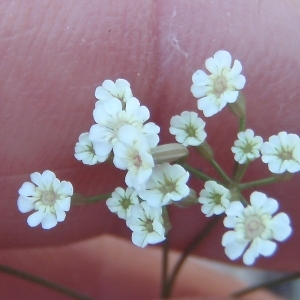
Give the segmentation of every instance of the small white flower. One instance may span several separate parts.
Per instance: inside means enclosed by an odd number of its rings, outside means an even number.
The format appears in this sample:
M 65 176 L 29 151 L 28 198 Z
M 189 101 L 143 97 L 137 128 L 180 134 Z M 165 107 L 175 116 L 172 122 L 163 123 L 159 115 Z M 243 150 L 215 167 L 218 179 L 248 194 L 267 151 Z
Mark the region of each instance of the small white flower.
M 271 216 L 278 210 L 278 202 L 272 198 L 268 198 L 265 194 L 258 192 L 253 192 L 250 197 L 250 203 L 252 204 L 245 207 L 238 201 L 232 202 L 226 210 L 227 217 L 224 220 L 224 226 L 228 228 L 232 228 L 235 230 L 226 232 L 223 236 L 222 240 L 222 244 L 225 248 L 226 255 L 232 260 L 234 260 L 241 256 L 244 251 L 243 260 L 246 265 L 252 265 L 259 255 L 270 256 L 275 252 L 277 245 L 273 240 L 280 241 L 284 241 L 290 235 L 292 231 L 289 218 L 285 213 L 279 213 L 274 216 Z
M 172 165 L 165 163 L 157 166 L 153 170 L 151 176 L 145 185 L 145 190 L 139 191 L 139 197 L 146 201 L 150 206 L 154 207 L 158 207 L 169 204 L 173 201 L 179 201 L 185 197 L 189 194 L 189 188 L 186 184 L 189 178 L 189 174 L 184 168 L 179 165 Z
M 130 216 L 130 210 L 133 205 L 139 204 L 139 200 L 137 194 L 137 192 L 132 188 L 127 188 L 126 191 L 122 188 L 119 187 L 115 189 L 115 190 L 112 194 L 111 198 L 107 199 L 106 203 L 109 210 L 114 213 L 117 213 L 118 217 L 125 220 Z
M 298 135 L 294 134 L 288 134 L 285 132 L 281 132 L 276 135 L 271 136 L 268 142 L 263 143 L 261 150 L 262 156 L 262 160 L 264 163 L 268 163 L 268 167 L 271 172 L 278 174 L 286 172 L 294 173 L 300 171 L 300 139 Z
M 175 138 L 177 142 L 182 144 L 187 147 L 188 146 L 197 146 L 201 144 L 205 139 L 207 135 L 205 131 L 204 132 L 205 122 L 200 118 L 199 118 L 197 113 L 193 112 L 183 111 L 180 116 L 177 115 L 172 117 L 170 122 L 171 126 L 169 130 L 171 134 L 175 135 Z
M 94 165 L 98 163 L 99 162 L 103 162 L 107 159 L 108 155 L 105 155 L 101 157 L 99 155 L 95 154 L 93 143 L 90 141 L 89 137 L 89 133 L 82 133 L 79 137 L 79 142 L 76 143 L 75 149 L 75 153 L 74 155 L 77 160 L 81 161 L 85 164 L 90 165 Z
M 204 185 L 205 189 L 201 190 L 198 200 L 199 204 L 203 204 L 201 207 L 201 211 L 208 217 L 212 216 L 213 214 L 218 215 L 222 214 L 229 205 L 230 203 L 230 194 L 229 190 L 214 181 L 206 181 Z
M 134 126 L 140 133 L 144 135 L 150 148 L 155 147 L 158 143 L 159 139 L 158 134 L 160 130 L 158 126 L 151 122 L 144 124 L 144 122 L 148 120 L 150 116 L 149 110 L 144 106 L 140 106 L 138 99 L 131 97 L 126 103 L 125 109 L 123 109 L 121 101 L 115 98 L 112 98 L 107 101 L 102 102 L 98 102 L 93 112 L 94 119 L 97 124 L 92 126 L 89 133 L 89 139 L 93 142 L 95 151 L 96 154 L 102 157 L 109 154 L 118 140 L 118 132 L 121 127 L 126 124 Z
M 165 240 L 165 234 L 164 221 L 162 217 L 162 209 L 150 207 L 147 202 L 143 202 L 138 205 L 131 207 L 131 214 L 128 218 L 126 222 L 127 226 L 133 231 L 132 236 L 132 242 L 137 246 L 144 248 L 148 244 L 156 244 Z
M 254 131 L 250 129 L 245 130 L 247 131 L 237 133 L 238 138 L 239 139 L 234 142 L 234 145 L 231 149 L 234 154 L 234 158 L 238 163 L 243 164 L 252 161 L 260 156 L 260 149 L 263 142 L 263 141 L 262 137 L 258 136 L 254 136 Z
M 26 213 L 32 210 L 37 210 L 27 218 L 27 222 L 29 226 L 34 227 L 41 223 L 43 229 L 49 229 L 55 227 L 57 223 L 65 220 L 66 215 L 65 211 L 69 211 L 70 207 L 71 196 L 73 195 L 73 188 L 71 183 L 66 181 L 59 181 L 53 172 L 46 170 L 42 174 L 35 172 L 30 175 L 32 182 L 24 182 L 19 191 L 19 197 L 17 201 L 19 212 Z
M 114 157 L 113 162 L 116 167 L 122 170 L 128 170 L 127 175 L 126 173 L 125 181 L 128 187 L 132 187 L 137 190 L 143 189 L 146 182 L 152 174 L 152 170 L 154 166 L 154 161 L 152 156 L 145 136 L 139 133 L 136 128 L 130 125 L 124 125 L 119 129 L 118 136 L 118 140 L 115 144 L 113 149 L 114 153 Z
M 130 98 L 133 96 L 132 93 L 129 82 L 123 79 L 117 79 L 115 83 L 114 82 L 110 80 L 105 80 L 102 85 L 102 86 L 97 87 L 95 92 L 95 96 L 98 100 L 103 101 L 113 98 L 116 98 L 124 102 L 125 102 Z
M 206 60 L 205 65 L 207 69 L 211 74 L 207 75 L 203 70 L 199 70 L 194 73 L 192 77 L 193 84 L 191 87 L 191 91 L 194 97 L 198 98 L 198 109 L 203 111 L 203 113 L 206 117 L 210 117 L 223 109 L 227 103 L 234 103 L 238 97 L 238 91 L 244 87 L 246 81 L 244 76 L 240 74 L 242 70 L 242 64 L 236 59 L 231 69 L 232 58 L 229 52 L 221 50 L 215 53 L 214 56 Z

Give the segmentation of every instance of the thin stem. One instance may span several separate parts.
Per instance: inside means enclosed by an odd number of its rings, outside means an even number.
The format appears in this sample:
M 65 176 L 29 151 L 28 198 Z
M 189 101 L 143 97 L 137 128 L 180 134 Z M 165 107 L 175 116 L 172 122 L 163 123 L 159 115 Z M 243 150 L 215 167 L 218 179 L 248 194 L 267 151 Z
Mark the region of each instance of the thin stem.
M 276 182 L 281 179 L 274 177 L 270 177 L 266 178 L 258 180 L 245 183 L 239 184 L 239 189 L 242 190 L 259 186 L 270 184 Z
M 249 163 L 245 163 L 247 164 L 238 164 L 236 172 L 234 176 L 234 182 L 239 183 L 242 179 L 248 167 Z
M 166 235 L 166 239 L 163 243 L 163 249 L 162 247 L 163 252 L 162 261 L 162 268 L 161 287 L 161 295 L 162 299 L 166 299 L 167 297 L 167 285 L 168 267 L 168 260 L 169 246 L 169 242 L 168 235 Z
M 192 173 L 193 176 L 198 179 L 205 181 L 212 180 L 216 181 L 215 179 L 207 175 L 200 171 L 185 163 L 181 164 L 183 168 L 184 168 L 191 173 Z
M 69 296 L 75 299 L 84 300 L 93 300 L 93 299 L 87 296 L 80 294 L 75 291 L 42 278 L 22 271 L 3 265 L 0 265 L 0 272 L 1 272 L 14 276 L 18 277 L 23 279 L 43 286 L 47 288 L 49 288 L 58 292 Z
M 241 131 L 245 131 L 245 127 L 246 119 L 245 117 L 241 117 L 240 119 L 239 117 L 239 133 Z
M 100 195 L 87 198 L 88 202 L 91 203 L 97 202 L 103 200 L 105 200 L 111 197 L 111 193 L 106 193 L 108 194 L 104 194 Z
M 217 162 L 213 159 L 209 160 L 209 161 L 211 164 L 215 169 L 221 176 L 227 185 L 230 185 L 231 184 L 231 180 L 227 175 L 225 172 Z
M 236 292 L 232 294 L 231 293 L 231 297 L 238 298 L 245 295 L 255 291 L 259 289 L 265 288 L 269 288 L 273 286 L 276 286 L 283 283 L 294 280 L 300 278 L 300 272 L 296 272 L 283 277 L 278 279 L 273 280 L 260 284 L 255 285 Z
M 214 216 L 203 229 L 202 227 L 201 230 L 182 253 L 175 265 L 167 282 L 166 288 L 166 292 L 165 296 L 166 298 L 170 297 L 172 289 L 175 283 L 175 281 L 180 270 L 183 264 L 188 256 L 206 237 L 215 226 L 220 219 L 220 216 Z

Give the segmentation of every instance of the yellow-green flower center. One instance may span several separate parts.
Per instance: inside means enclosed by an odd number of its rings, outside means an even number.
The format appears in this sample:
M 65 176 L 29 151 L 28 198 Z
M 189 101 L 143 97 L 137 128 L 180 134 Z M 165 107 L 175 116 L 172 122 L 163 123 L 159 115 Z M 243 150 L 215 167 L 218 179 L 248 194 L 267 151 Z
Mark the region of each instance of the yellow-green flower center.
M 49 206 L 53 206 L 55 203 L 57 199 L 57 194 L 55 192 L 51 191 L 44 191 L 42 195 L 41 200 L 43 204 Z
M 218 96 L 219 96 L 224 92 L 226 91 L 227 87 L 227 83 L 226 79 L 222 76 L 219 76 L 219 77 L 215 79 L 214 84 L 214 93 Z
M 260 217 L 256 215 L 254 215 L 248 217 L 245 222 L 245 234 L 247 239 L 252 240 L 255 238 L 260 236 L 265 229 L 265 227 Z

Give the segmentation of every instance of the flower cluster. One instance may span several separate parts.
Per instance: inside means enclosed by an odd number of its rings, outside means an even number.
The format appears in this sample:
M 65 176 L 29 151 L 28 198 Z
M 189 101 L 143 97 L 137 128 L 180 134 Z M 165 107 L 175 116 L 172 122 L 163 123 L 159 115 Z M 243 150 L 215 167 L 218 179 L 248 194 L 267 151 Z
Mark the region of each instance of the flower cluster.
M 129 82 L 123 79 L 106 80 L 95 91 L 96 101 L 93 116 L 95 122 L 87 132 L 81 134 L 75 146 L 75 158 L 88 166 L 110 161 L 118 169 L 126 171 L 125 180 L 126 188 L 118 187 L 112 192 L 110 197 L 105 196 L 107 206 L 110 211 L 118 215 L 132 231 L 132 242 L 140 247 L 164 241 L 171 224 L 168 215 L 168 206 L 173 204 L 182 208 L 191 205 L 201 205 L 201 211 L 207 217 L 224 214 L 224 227 L 231 229 L 224 234 L 221 242 L 225 249 L 225 254 L 233 260 L 242 256 L 245 264 L 252 265 L 259 255 L 270 256 L 275 252 L 277 245 L 275 241 L 280 242 L 286 240 L 291 234 L 290 218 L 284 213 L 275 213 L 278 209 L 278 202 L 257 191 L 251 194 L 249 202 L 243 197 L 242 192 L 246 187 L 259 186 L 258 181 L 245 183 L 241 181 L 249 163 L 260 157 L 263 163 L 267 164 L 270 171 L 276 174 L 300 172 L 300 139 L 298 135 L 282 132 L 272 136 L 266 142 L 251 129 L 245 129 L 245 114 L 239 115 L 240 125 L 236 140 L 231 148 L 235 162 L 234 174 L 231 179 L 216 161 L 212 149 L 206 141 L 207 134 L 204 129 L 206 124 L 196 112 L 186 111 L 171 118 L 169 131 L 178 143 L 163 145 L 159 145 L 159 126 L 149 121 L 150 113 L 147 107 L 142 105 L 133 95 Z M 191 92 L 198 100 L 198 108 L 207 118 L 215 115 L 228 105 L 236 115 L 245 98 L 241 91 L 245 85 L 245 77 L 241 75 L 242 65 L 238 60 L 232 61 L 231 55 L 226 51 L 222 50 L 217 52 L 204 63 L 210 75 L 201 70 L 196 71 L 192 76 Z M 41 174 L 36 172 L 31 175 L 31 182 L 25 182 L 19 190 L 18 207 L 22 213 L 37 210 L 26 219 L 30 227 L 36 226 L 41 222 L 43 229 L 49 229 L 65 219 L 65 212 L 69 210 L 73 189 L 70 182 L 59 181 L 51 171 L 46 171 Z M 189 150 L 193 147 L 218 172 L 220 178 L 216 179 L 187 164 Z M 204 187 L 197 198 L 195 191 L 187 185 L 191 172 L 196 179 L 205 180 Z M 271 182 L 281 177 L 272 175 Z
M 159 162 L 159 152 L 166 152 L 161 148 L 157 147 L 159 140 L 158 134 L 161 129 L 152 122 L 148 122 L 150 115 L 148 108 L 140 105 L 139 100 L 133 96 L 129 83 L 123 79 L 117 79 L 115 83 L 110 80 L 105 80 L 101 86 L 96 88 L 95 95 L 97 99 L 93 115 L 96 124 L 92 125 L 89 132 L 81 134 L 75 148 L 75 157 L 88 165 L 105 162 L 110 156 L 115 167 L 121 170 L 126 170 L 125 182 L 127 186 L 126 190 L 120 187 L 116 188 L 106 203 L 110 211 L 117 214 L 121 218 L 125 220 L 128 227 L 133 231 L 132 240 L 137 246 L 144 247 L 148 244 L 155 244 L 165 239 L 165 231 L 163 213 L 163 206 L 168 205 L 175 201 L 179 201 L 190 193 L 186 183 L 190 174 L 179 165 L 171 165 L 168 158 Z M 204 139 L 206 135 L 200 133 L 200 138 Z M 179 148 L 170 146 L 175 150 Z M 174 160 L 178 158 L 175 154 Z

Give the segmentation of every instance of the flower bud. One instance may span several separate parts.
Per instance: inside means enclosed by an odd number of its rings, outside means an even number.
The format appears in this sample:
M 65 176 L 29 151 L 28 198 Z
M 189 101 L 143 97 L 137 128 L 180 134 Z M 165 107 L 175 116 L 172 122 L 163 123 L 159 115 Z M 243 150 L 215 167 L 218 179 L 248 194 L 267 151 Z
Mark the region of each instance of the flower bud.
M 184 146 L 180 144 L 176 143 L 170 143 L 172 144 L 167 144 L 158 146 L 152 149 L 151 148 L 151 153 L 154 160 L 155 164 L 161 164 L 165 162 L 173 162 L 188 155 L 188 149 Z

